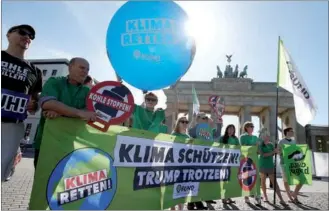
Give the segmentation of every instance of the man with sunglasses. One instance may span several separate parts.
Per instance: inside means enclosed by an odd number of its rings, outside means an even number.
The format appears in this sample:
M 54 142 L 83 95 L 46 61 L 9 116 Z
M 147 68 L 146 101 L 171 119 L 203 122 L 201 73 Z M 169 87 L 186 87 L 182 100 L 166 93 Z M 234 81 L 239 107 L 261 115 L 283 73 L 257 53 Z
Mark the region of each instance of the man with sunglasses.
M 2 129 L 1 136 L 2 141 L 1 146 L 1 181 L 4 181 L 10 172 L 13 165 L 14 161 L 20 141 L 24 134 L 24 125 L 23 121 L 27 118 L 27 111 L 30 113 L 35 113 L 38 108 L 38 93 L 40 93 L 42 89 L 42 76 L 41 71 L 25 59 L 25 53 L 35 36 L 35 31 L 31 25 L 19 25 L 10 28 L 7 33 L 8 45 L 7 50 L 1 52 L 2 59 L 1 64 L 2 71 L 1 84 L 2 82 L 1 91 L 2 98 L 1 117 L 1 125 Z
M 158 98 L 157 97 L 154 93 L 150 92 L 149 92 L 144 95 L 144 102 L 141 106 L 137 105 L 135 105 L 135 106 L 132 119 L 132 128 L 136 128 L 137 129 L 151 131 L 157 133 L 161 133 L 162 131 L 161 127 L 163 122 L 165 119 L 165 112 L 163 109 L 159 108 L 155 111 L 155 106 L 156 106 L 158 102 Z

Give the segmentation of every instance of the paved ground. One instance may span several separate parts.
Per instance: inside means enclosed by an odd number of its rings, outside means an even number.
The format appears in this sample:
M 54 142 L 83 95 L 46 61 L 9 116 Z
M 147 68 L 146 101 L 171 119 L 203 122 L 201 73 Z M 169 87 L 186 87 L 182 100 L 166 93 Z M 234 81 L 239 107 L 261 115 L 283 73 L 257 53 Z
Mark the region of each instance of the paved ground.
M 299 198 L 303 205 L 289 204 L 289 207 L 284 207 L 281 205 L 265 204 L 261 207 L 257 207 L 252 204 L 245 204 L 242 198 L 233 199 L 236 201 L 236 204 L 229 206 L 225 206 L 219 201 L 217 201 L 217 204 L 211 206 L 208 208 L 215 210 L 329 210 L 328 203 L 328 180 L 326 181 L 314 181 L 312 186 L 307 186 L 303 187 Z M 32 153 L 28 152 L 19 164 L 13 177 L 10 181 L 2 184 L 1 197 L 1 210 L 26 210 L 28 207 L 29 200 L 32 187 L 34 170 L 33 165 Z M 269 199 L 272 200 L 273 198 L 273 192 L 270 188 L 268 191 Z M 278 181 L 280 187 L 284 187 L 280 178 Z M 284 196 L 287 196 L 284 192 Z

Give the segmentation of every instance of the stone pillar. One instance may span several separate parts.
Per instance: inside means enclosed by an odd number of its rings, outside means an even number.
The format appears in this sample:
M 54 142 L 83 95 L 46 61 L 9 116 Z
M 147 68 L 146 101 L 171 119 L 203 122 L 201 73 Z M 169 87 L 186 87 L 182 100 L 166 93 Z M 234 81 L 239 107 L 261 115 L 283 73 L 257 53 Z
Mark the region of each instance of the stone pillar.
M 239 120 L 240 136 L 243 132 L 244 134 L 243 124 L 247 121 L 251 121 L 251 116 L 250 112 L 251 110 L 250 106 L 243 106 L 245 107 L 241 107 L 239 114 Z
M 191 121 L 193 116 L 193 105 L 194 104 L 190 103 L 188 105 L 188 117 L 189 121 Z
M 270 117 L 270 113 L 269 108 L 265 107 L 264 107 L 262 111 L 259 113 L 260 129 L 265 128 L 270 129 L 269 121 Z
M 269 131 L 271 137 L 271 141 L 273 141 L 274 142 L 276 134 L 276 128 L 277 130 L 275 123 L 276 125 L 276 106 L 271 106 L 269 107 L 264 107 L 264 109 L 260 112 L 259 116 L 260 122 L 260 129 L 265 128 Z M 256 130 L 255 132 L 257 132 Z
M 166 132 L 171 133 L 173 126 L 173 120 L 175 119 L 174 116 L 174 112 L 172 112 L 172 114 L 166 117 L 166 125 L 168 129 L 168 131 Z
M 282 123 L 282 132 L 283 134 L 283 130 L 288 127 L 292 127 L 295 133 L 295 139 L 298 144 L 306 144 L 306 137 L 305 128 L 300 125 L 296 120 L 295 111 L 294 109 L 290 109 L 286 111 L 281 115 Z M 284 134 L 283 135 L 284 137 Z
M 278 128 L 276 127 L 278 126 L 277 123 L 276 106 L 277 105 L 272 105 L 269 109 L 269 130 L 271 138 L 271 141 L 275 142 L 273 143 L 278 143 L 278 140 L 275 140 L 277 131 Z

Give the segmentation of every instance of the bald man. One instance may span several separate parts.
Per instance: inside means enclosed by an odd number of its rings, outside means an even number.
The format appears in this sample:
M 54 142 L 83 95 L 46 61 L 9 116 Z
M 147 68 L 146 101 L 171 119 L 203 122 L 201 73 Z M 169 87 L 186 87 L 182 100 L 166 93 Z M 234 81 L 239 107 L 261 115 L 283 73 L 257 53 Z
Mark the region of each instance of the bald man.
M 45 122 L 47 118 L 51 119 L 60 116 L 75 118 L 79 118 L 86 121 L 95 121 L 97 116 L 95 112 L 91 112 L 86 110 L 86 98 L 89 92 L 89 87 L 85 86 L 84 82 L 88 75 L 89 71 L 89 64 L 87 60 L 83 58 L 73 58 L 69 63 L 69 75 L 66 77 L 52 77 L 48 79 L 44 86 L 40 97 L 39 104 L 43 111 L 43 115 L 40 119 L 40 121 L 35 138 L 34 143 L 35 153 L 34 164 L 35 168 L 37 165 Z

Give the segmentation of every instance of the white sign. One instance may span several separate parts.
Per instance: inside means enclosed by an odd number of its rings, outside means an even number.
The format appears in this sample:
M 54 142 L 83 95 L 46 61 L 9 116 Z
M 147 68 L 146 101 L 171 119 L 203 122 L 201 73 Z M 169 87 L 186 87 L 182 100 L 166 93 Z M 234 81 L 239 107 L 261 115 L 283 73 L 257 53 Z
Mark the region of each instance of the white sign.
M 226 149 L 208 146 L 185 144 L 140 138 L 118 135 L 114 152 L 114 166 L 129 167 L 152 167 L 189 166 L 222 166 L 226 167 L 235 166 L 240 166 L 240 157 L 241 153 L 240 149 Z
M 199 191 L 199 182 L 189 182 L 185 183 L 175 183 L 174 186 L 173 195 L 173 199 L 184 198 L 190 196 L 197 196 Z

